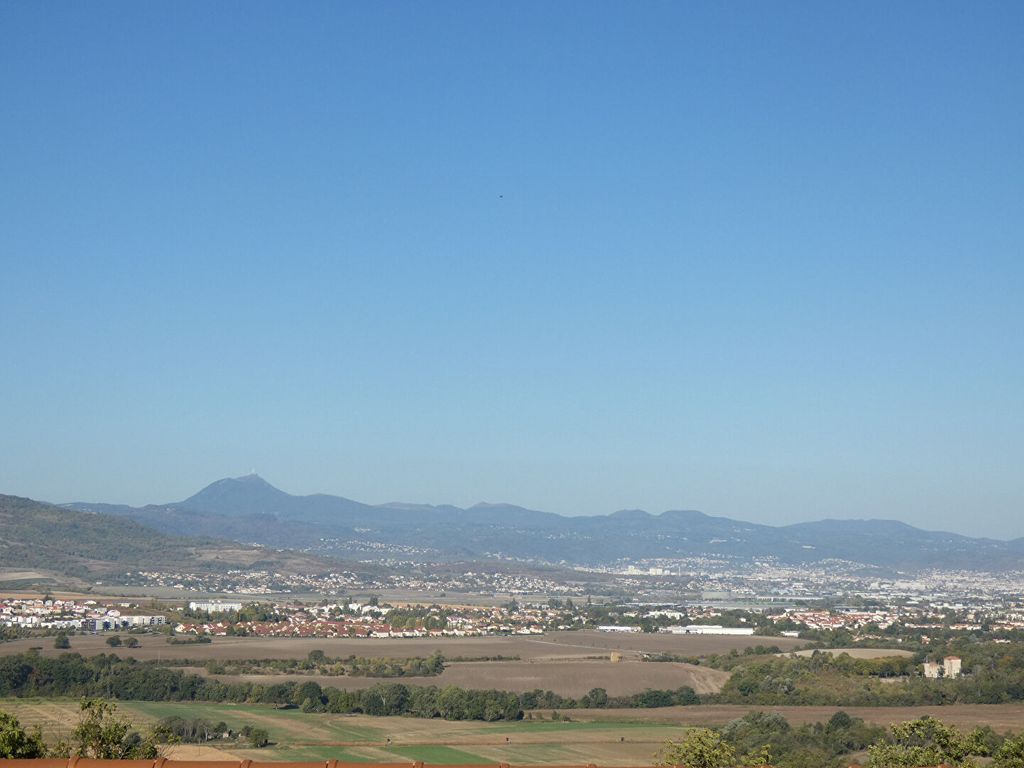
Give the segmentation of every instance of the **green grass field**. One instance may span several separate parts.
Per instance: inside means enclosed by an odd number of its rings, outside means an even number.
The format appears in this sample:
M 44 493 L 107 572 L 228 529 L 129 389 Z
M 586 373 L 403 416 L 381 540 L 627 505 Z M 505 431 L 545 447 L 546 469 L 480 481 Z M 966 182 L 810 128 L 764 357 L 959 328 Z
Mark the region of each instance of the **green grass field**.
M 315 715 L 305 714 L 296 709 L 280 710 L 265 705 L 189 703 L 173 702 L 124 702 L 119 705 L 128 714 L 134 713 L 142 716 L 139 720 L 155 721 L 174 715 L 191 718 L 204 718 L 215 722 L 223 720 L 229 727 L 237 730 L 247 724 L 257 725 L 266 729 L 275 743 L 291 744 L 301 737 L 302 742 L 335 744 L 350 742 L 383 742 L 387 735 L 379 728 L 357 724 L 354 718 L 345 716 Z

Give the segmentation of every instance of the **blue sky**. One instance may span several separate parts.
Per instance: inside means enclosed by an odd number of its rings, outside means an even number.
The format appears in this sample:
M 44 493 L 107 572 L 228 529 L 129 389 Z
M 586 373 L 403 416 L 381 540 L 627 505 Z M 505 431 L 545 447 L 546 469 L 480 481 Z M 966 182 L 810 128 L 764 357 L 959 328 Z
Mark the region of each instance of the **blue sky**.
M 1024 536 L 1024 10 L 1020 3 L 611 3 L 8 3 L 0 5 L 0 350 L 0 491 L 56 501 L 159 502 L 183 498 L 214 479 L 255 470 L 290 493 L 332 492 L 366 501 L 509 502 L 568 514 L 688 508 L 770 524 L 831 517 L 892 517 L 928 527 L 1001 537 Z

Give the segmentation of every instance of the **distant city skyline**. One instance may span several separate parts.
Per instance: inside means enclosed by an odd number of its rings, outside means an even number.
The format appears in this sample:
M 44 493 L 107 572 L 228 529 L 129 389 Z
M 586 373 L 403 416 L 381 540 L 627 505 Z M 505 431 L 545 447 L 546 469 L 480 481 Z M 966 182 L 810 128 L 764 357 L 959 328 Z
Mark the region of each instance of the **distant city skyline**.
M 342 4 L 150 5 L 0 5 L 0 205 L 4 218 L 0 265 L 0 491 L 57 502 L 163 503 L 184 498 L 215 479 L 255 471 L 288 493 L 331 493 L 368 502 L 472 503 L 501 501 L 567 515 L 680 508 L 771 525 L 826 518 L 891 518 L 929 529 L 1002 538 L 1024 537 L 1024 38 L 1024 7 L 1018 3 L 716 4 Z

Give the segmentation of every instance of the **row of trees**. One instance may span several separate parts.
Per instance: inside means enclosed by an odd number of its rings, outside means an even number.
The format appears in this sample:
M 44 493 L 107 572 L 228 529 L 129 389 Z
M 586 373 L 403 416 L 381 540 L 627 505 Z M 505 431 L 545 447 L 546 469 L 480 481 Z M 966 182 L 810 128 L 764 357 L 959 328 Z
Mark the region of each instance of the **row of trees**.
M 579 698 L 562 696 L 548 690 L 537 689 L 520 694 L 522 709 L 624 708 L 652 708 L 700 704 L 700 697 L 691 687 L 685 686 L 673 690 L 663 690 L 649 689 L 635 694 L 624 696 L 610 696 L 604 688 L 594 688 Z
M 516 693 L 493 690 L 468 690 L 456 687 L 413 687 L 395 683 L 382 683 L 357 692 L 323 687 L 314 681 L 292 682 L 265 685 L 246 682 L 226 683 L 148 662 L 102 654 L 86 659 L 75 652 L 47 658 L 32 652 L 0 658 L 0 697 L 100 696 L 130 700 L 247 702 L 299 706 L 309 712 L 364 713 L 374 715 L 409 715 L 457 720 L 514 720 L 522 717 L 520 698 Z
M 315 673 L 330 676 L 356 676 L 390 678 L 412 676 L 421 677 L 438 675 L 445 670 L 446 658 L 438 651 L 427 657 L 392 658 L 382 657 L 358 657 L 353 654 L 346 657 L 329 657 L 321 650 L 314 650 L 304 659 L 257 659 L 224 661 L 213 659 L 206 661 L 204 665 L 207 673 L 222 675 Z M 195 666 L 201 663 L 194 660 L 178 660 L 176 666 Z
M 752 654 L 737 666 L 719 694 L 699 696 L 688 686 L 672 690 L 648 690 L 629 696 L 612 697 L 598 687 L 578 699 L 540 690 L 517 694 L 501 691 L 472 691 L 454 687 L 416 687 L 384 682 L 359 692 L 324 688 L 310 680 L 271 684 L 219 681 L 160 664 L 102 654 L 87 659 L 74 652 L 47 658 L 33 652 L 0 658 L 0 696 L 79 696 L 161 701 L 195 700 L 287 704 L 304 707 L 307 711 L 362 712 L 373 714 L 408 714 L 455 719 L 516 719 L 526 709 L 570 709 L 578 707 L 658 707 L 704 703 L 727 703 L 765 705 L 899 706 L 962 703 L 996 703 L 1024 699 L 1024 655 L 1018 646 L 993 646 L 1001 650 L 977 657 L 970 675 L 961 679 L 931 680 L 913 676 L 900 683 L 887 683 L 880 678 L 904 669 L 905 661 L 851 659 L 823 654 L 794 658 Z M 431 669 L 444 665 L 440 655 L 421 661 Z M 312 664 L 332 661 L 318 656 Z
M 31 653 L 0 658 L 0 696 L 102 696 L 129 700 L 246 702 L 298 706 L 310 712 L 363 713 L 375 715 L 407 715 L 463 720 L 519 720 L 524 709 L 570 709 L 578 707 L 655 707 L 697 704 L 701 699 L 689 686 L 671 690 L 649 690 L 629 696 L 613 697 L 600 687 L 577 699 L 538 689 L 520 694 L 496 690 L 469 690 L 454 686 L 407 686 L 400 683 L 381 683 L 357 692 L 322 686 L 310 679 L 266 685 L 246 682 L 227 683 L 149 662 L 103 654 L 86 659 L 76 652 L 52 657 Z
M 139 647 L 140 643 L 137 637 L 130 636 L 123 640 L 119 635 L 113 635 L 106 638 L 106 644 L 112 647 L 122 647 L 135 648 Z M 54 647 L 61 650 L 70 649 L 72 646 L 71 641 L 67 633 L 61 632 L 54 637 Z

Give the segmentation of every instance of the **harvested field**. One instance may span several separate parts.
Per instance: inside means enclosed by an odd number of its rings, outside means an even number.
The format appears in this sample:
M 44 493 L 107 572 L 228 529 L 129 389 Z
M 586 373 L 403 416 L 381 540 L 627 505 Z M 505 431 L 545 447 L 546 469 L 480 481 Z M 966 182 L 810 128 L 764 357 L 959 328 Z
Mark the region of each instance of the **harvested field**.
M 722 653 L 759 645 L 776 646 L 783 650 L 796 648 L 806 643 L 792 638 L 628 633 L 605 633 L 595 631 L 555 632 L 540 636 L 498 636 L 463 638 L 354 639 L 217 637 L 209 644 L 171 645 L 165 635 L 139 635 L 140 648 L 109 648 L 105 641 L 108 635 L 73 636 L 71 651 L 87 655 L 110 653 L 145 660 L 163 659 L 232 660 L 281 658 L 305 658 L 311 650 L 322 650 L 330 656 L 350 656 L 405 658 L 429 655 L 438 649 L 450 657 L 518 656 L 523 660 L 555 660 L 607 655 L 612 651 L 619 651 L 626 658 L 638 658 L 644 653 L 671 653 L 688 656 Z M 46 657 L 64 652 L 53 648 L 53 638 L 25 638 L 0 645 L 0 654 L 16 654 L 37 646 Z
M 561 695 L 579 697 L 596 687 L 605 688 L 610 695 L 615 696 L 639 693 L 646 689 L 675 689 L 687 685 L 699 693 L 714 693 L 719 691 L 730 676 L 727 672 L 681 663 L 648 663 L 633 661 L 613 663 L 609 661 L 566 661 L 562 662 L 521 662 L 465 663 L 451 665 L 438 677 L 443 685 L 451 684 L 467 688 L 495 688 L 520 692 L 539 688 L 553 691 Z
M 843 654 L 847 654 L 853 658 L 864 659 L 873 659 L 899 657 L 911 657 L 915 655 L 912 651 L 901 649 L 850 648 L 845 648 L 841 649 L 819 649 L 819 652 L 826 653 L 837 656 Z M 810 649 L 790 652 L 784 655 L 806 656 L 810 656 L 817 651 Z
M 163 756 L 173 760 L 207 761 L 240 760 L 237 754 L 226 749 L 203 745 L 189 744 L 174 744 L 166 747 L 163 752 Z
M 527 641 L 519 637 L 374 639 L 215 637 L 210 644 L 169 644 L 165 635 L 139 635 L 140 647 L 135 649 L 108 647 L 105 635 L 72 636 L 72 651 L 88 656 L 99 653 L 113 653 L 142 660 L 174 659 L 221 660 L 272 659 L 305 659 L 312 650 L 321 650 L 331 656 L 350 656 L 404 658 L 429 656 L 437 649 L 448 655 L 476 657 L 501 655 L 508 656 L 519 655 Z M 31 647 L 42 647 L 41 654 L 48 656 L 62 653 L 52 647 L 52 638 L 20 639 L 0 645 L 0 654 L 20 653 Z
M 806 645 L 806 641 L 794 638 L 778 637 L 716 635 L 677 635 L 665 633 L 617 633 L 586 630 L 573 632 L 554 632 L 532 640 L 536 644 L 549 646 L 549 653 L 557 656 L 574 649 L 588 652 L 617 650 L 625 654 L 666 653 L 688 656 L 697 656 L 728 653 L 734 649 L 739 651 L 756 646 L 775 646 L 785 651 Z
M 561 695 L 579 697 L 596 687 L 605 688 L 609 694 L 615 696 L 639 693 L 646 689 L 675 689 L 687 685 L 699 693 L 717 693 L 729 676 L 727 672 L 681 663 L 649 663 L 633 661 L 615 663 L 608 661 L 565 660 L 526 662 L 467 662 L 449 664 L 441 675 L 426 677 L 377 678 L 315 675 L 213 675 L 216 679 L 226 682 L 250 682 L 264 684 L 313 680 L 321 685 L 351 690 L 367 688 L 382 682 L 398 682 L 408 685 L 454 685 L 466 688 L 509 690 L 519 692 L 537 689 L 550 690 Z M 189 670 L 201 674 L 206 671 L 200 668 Z

